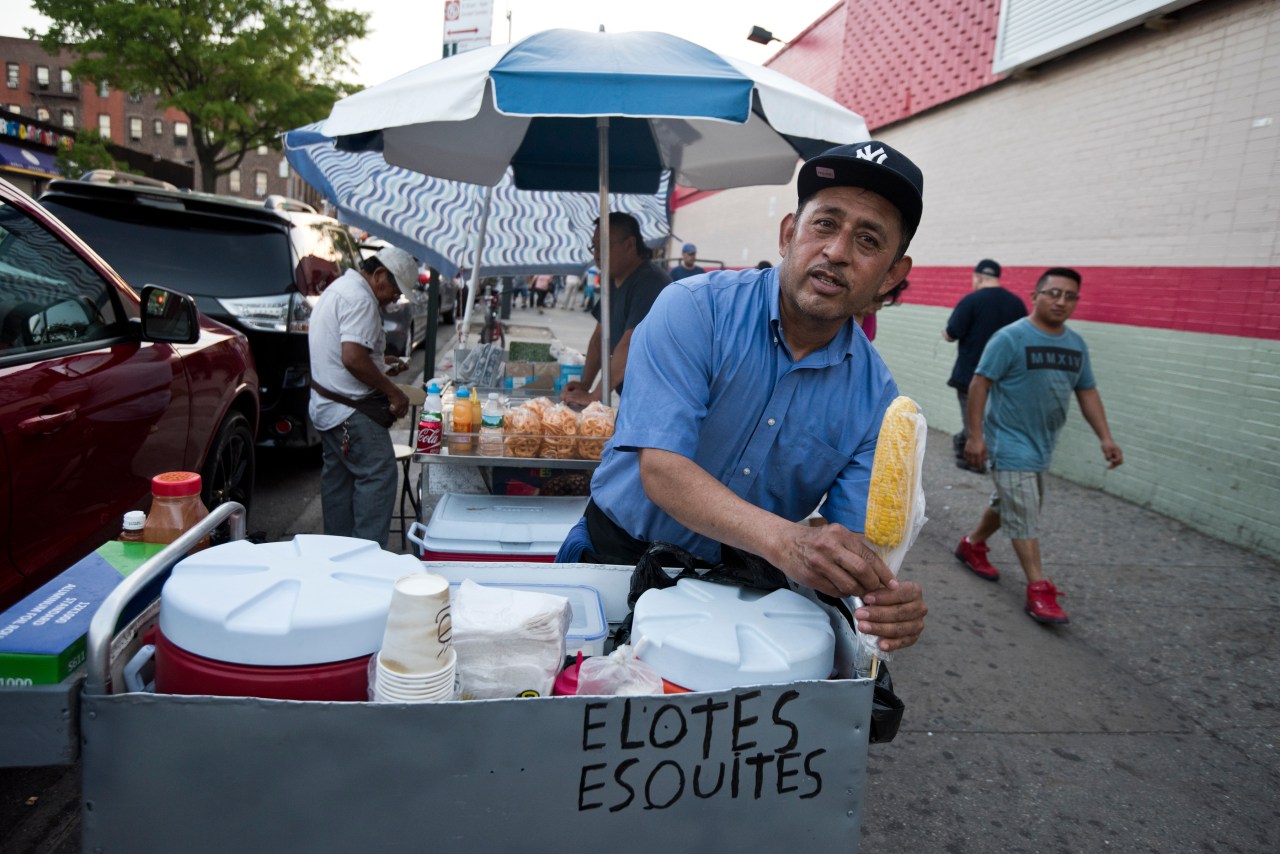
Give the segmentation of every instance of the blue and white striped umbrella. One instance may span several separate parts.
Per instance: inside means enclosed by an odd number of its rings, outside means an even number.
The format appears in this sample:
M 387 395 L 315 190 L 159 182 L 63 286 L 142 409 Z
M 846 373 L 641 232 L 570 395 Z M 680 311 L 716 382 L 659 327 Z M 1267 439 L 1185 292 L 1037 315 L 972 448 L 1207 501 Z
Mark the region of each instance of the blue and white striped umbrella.
M 601 270 L 609 271 L 608 192 L 655 193 L 663 170 L 670 170 L 677 183 L 703 190 L 789 182 L 799 161 L 834 146 L 870 138 L 860 116 L 808 87 L 770 69 L 731 59 L 669 34 L 653 32 L 607 33 L 558 29 L 542 32 L 516 43 L 480 49 L 440 60 L 338 101 L 324 125 L 324 132 L 348 150 L 380 150 L 388 163 L 439 177 L 493 186 L 512 168 L 515 185 L 522 190 L 599 191 Z M 606 322 L 600 335 L 603 399 L 610 400 L 609 327 Z M 601 290 L 603 317 L 610 317 L 610 286 Z
M 295 172 L 329 200 L 342 220 L 402 248 L 451 278 L 461 268 L 472 269 L 486 187 L 433 177 L 387 163 L 379 152 L 338 151 L 317 122 L 284 134 L 284 153 Z M 589 243 L 599 204 L 594 193 L 517 191 L 508 172 L 493 190 L 479 272 L 480 276 L 581 273 L 592 261 Z M 613 195 L 610 208 L 635 215 L 647 241 L 662 241 L 669 233 L 669 180 L 665 175 L 656 194 Z

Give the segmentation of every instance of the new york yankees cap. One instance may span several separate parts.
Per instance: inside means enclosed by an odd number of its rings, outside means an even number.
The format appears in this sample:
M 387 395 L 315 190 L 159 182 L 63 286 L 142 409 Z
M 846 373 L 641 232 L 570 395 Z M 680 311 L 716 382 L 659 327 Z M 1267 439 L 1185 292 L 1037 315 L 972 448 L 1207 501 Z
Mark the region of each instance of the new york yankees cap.
M 798 178 L 798 199 L 802 202 L 826 187 L 847 186 L 866 188 L 882 196 L 901 211 L 907 238 L 914 235 L 922 213 L 923 176 L 921 170 L 909 159 L 885 142 L 870 141 L 832 148 L 806 161 L 801 167 Z

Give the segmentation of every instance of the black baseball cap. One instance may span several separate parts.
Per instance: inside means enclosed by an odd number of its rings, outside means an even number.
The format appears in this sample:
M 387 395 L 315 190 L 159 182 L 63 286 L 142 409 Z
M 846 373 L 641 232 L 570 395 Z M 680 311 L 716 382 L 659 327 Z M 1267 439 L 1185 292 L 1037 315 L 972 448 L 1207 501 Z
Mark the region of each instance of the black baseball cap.
M 802 202 L 826 187 L 847 186 L 866 188 L 882 196 L 900 210 L 908 239 L 915 234 L 922 212 L 923 175 L 921 171 L 910 159 L 885 143 L 872 140 L 865 142 L 835 147 L 806 161 L 801 167 L 798 179 L 798 199 Z
M 976 273 L 989 276 L 996 278 L 1000 278 L 1002 271 L 1001 265 L 995 261 L 990 259 L 983 259 L 975 266 L 974 271 Z

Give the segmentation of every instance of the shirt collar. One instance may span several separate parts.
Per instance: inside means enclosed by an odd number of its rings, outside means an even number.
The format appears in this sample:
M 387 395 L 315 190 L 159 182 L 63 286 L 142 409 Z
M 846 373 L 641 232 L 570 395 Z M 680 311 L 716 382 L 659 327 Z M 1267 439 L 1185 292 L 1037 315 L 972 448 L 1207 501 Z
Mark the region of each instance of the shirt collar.
M 821 349 L 807 357 L 805 361 L 821 358 L 823 367 L 855 356 L 857 343 L 856 320 L 850 317 L 842 326 L 830 342 Z M 779 346 L 785 346 L 785 339 L 782 333 L 779 302 L 780 296 L 780 288 L 778 268 L 773 266 L 763 271 L 767 292 L 766 296 L 769 307 L 769 322 L 773 337 Z

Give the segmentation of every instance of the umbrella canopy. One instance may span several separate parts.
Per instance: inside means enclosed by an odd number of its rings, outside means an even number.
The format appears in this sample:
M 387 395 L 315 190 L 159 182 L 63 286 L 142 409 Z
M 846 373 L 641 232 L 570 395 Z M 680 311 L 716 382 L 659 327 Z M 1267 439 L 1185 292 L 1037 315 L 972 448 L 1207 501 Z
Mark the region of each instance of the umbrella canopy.
M 323 128 L 345 147 L 383 151 L 387 162 L 440 177 L 480 184 L 496 185 L 511 165 L 517 188 L 592 191 L 600 187 L 596 117 L 609 117 L 607 187 L 618 193 L 656 193 L 663 168 L 671 170 L 677 183 L 706 190 L 789 182 L 797 162 L 833 146 L 869 139 L 863 119 L 825 96 L 777 72 L 718 54 L 672 35 L 654 32 L 608 33 L 549 30 L 513 44 L 480 49 L 432 63 L 337 102 Z
M 704 190 L 789 182 L 798 160 L 829 148 L 870 138 L 862 118 L 823 95 L 769 69 L 725 57 L 672 35 L 654 32 L 612 33 L 550 30 L 509 45 L 491 47 L 440 60 L 338 101 L 322 129 L 345 149 L 381 151 L 387 162 L 439 177 L 493 186 L 510 166 L 516 187 L 529 190 L 599 191 L 601 270 L 606 281 L 611 274 L 608 192 L 654 193 L 665 168 L 682 184 Z M 608 404 L 611 390 L 609 322 L 600 326 L 602 398 Z M 601 288 L 601 317 L 610 318 L 610 285 Z
M 335 206 L 339 219 L 405 249 L 448 277 L 454 276 L 460 268 L 473 269 L 485 187 L 429 176 L 420 172 L 388 164 L 379 152 L 339 151 L 317 122 L 284 134 L 284 154 L 295 171 Z M 490 203 L 485 241 L 478 267 L 479 276 L 581 273 L 592 261 L 589 241 L 599 209 L 596 193 L 530 192 L 517 190 L 508 171 L 495 186 Z M 655 194 L 612 196 L 610 207 L 636 216 L 646 240 L 663 240 L 669 232 L 669 175 L 663 174 Z

